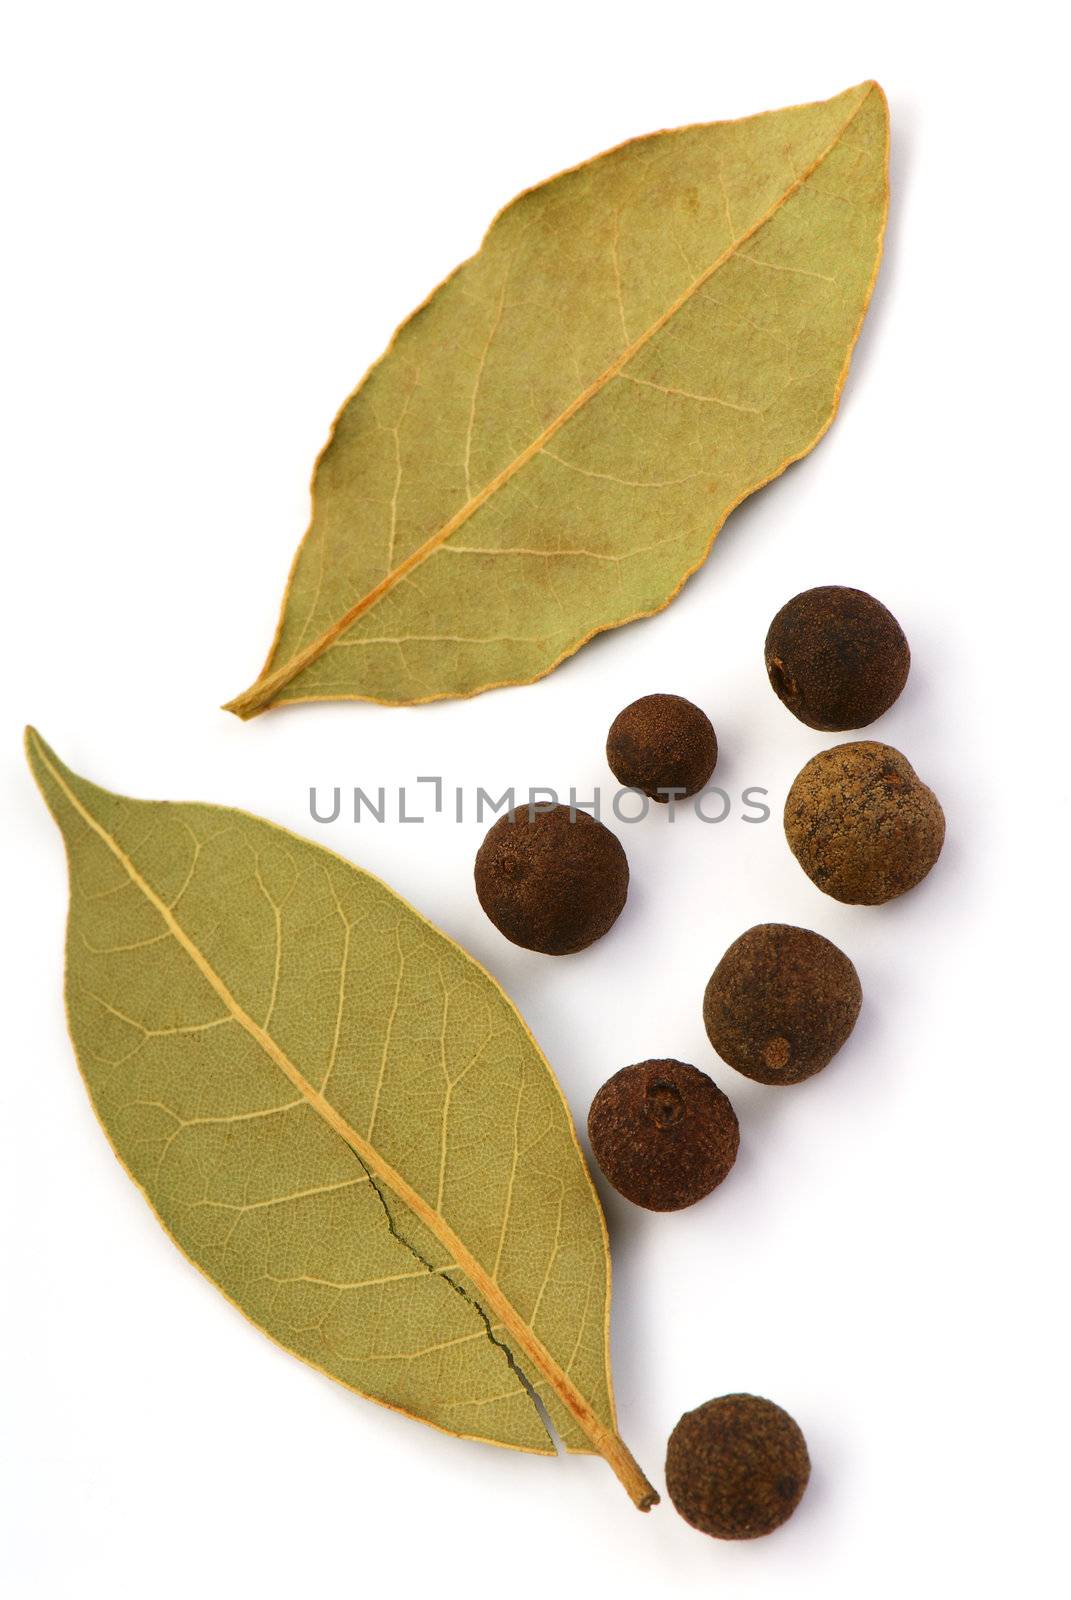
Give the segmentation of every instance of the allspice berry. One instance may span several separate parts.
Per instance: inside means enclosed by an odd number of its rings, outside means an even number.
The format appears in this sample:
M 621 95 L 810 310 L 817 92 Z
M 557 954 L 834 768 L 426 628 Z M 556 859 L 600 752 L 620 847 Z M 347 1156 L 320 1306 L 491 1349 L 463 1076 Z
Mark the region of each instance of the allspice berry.
M 851 1034 L 861 1008 L 862 990 L 856 970 L 849 958 L 833 943 L 812 930 L 781 924 L 762 924 L 745 932 L 725 952 L 707 984 L 703 1004 L 704 1024 L 713 1047 L 726 1062 L 751 1079 L 773 1085 L 796 1084 L 824 1068 Z
M 867 726 L 888 710 L 903 690 L 911 663 L 907 640 L 896 618 L 882 603 L 861 590 L 831 585 L 805 591 L 787 602 L 773 619 L 766 638 L 765 659 L 770 682 L 776 694 L 794 715 L 809 727 L 824 731 L 843 731 Z
M 617 1191 L 634 1203 L 654 1211 L 674 1211 L 692 1205 L 720 1184 L 733 1166 L 739 1145 L 738 1121 L 729 1100 L 706 1074 L 689 1065 L 670 1058 L 630 1065 L 614 1074 L 597 1092 L 589 1111 L 588 1132 L 593 1154 L 604 1175 Z
M 663 803 L 676 796 L 697 794 L 704 788 L 715 768 L 718 750 L 714 729 L 705 712 L 688 700 L 672 694 L 650 694 L 629 704 L 615 719 L 609 731 L 606 748 L 607 763 L 623 787 L 637 789 L 650 798 Z
M 475 887 L 482 909 L 505 937 L 523 948 L 560 956 L 582 950 L 606 933 L 618 917 L 626 901 L 630 871 L 624 849 L 615 835 L 590 814 L 559 805 L 541 808 L 521 808 L 500 818 L 487 833 L 475 860 Z
M 733 1394 L 714 1399 L 683 1415 L 669 1438 L 666 1462 L 667 1490 L 676 1509 L 692 1526 L 716 1538 L 739 1540 L 767 1535 L 787 1520 L 802 1499 L 810 1474 L 810 1462 L 805 1439 L 797 1423 L 786 1411 L 767 1399 L 745 1394 Z
M 839 901 L 851 904 L 881 904 L 907 892 L 926 876 L 940 855 L 945 833 L 945 819 L 939 802 L 900 752 L 879 742 L 863 741 L 839 745 L 810 759 L 791 786 L 783 813 L 786 838 L 800 865 L 818 887 Z

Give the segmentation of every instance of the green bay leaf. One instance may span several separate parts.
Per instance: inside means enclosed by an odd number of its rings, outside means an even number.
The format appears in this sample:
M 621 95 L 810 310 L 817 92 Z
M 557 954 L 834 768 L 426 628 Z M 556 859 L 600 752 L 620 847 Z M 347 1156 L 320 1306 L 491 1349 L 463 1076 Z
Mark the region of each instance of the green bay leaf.
M 69 771 L 31 728 L 27 759 L 66 842 L 71 883 L 65 992 L 72 1040 L 94 1107 L 117 1155 L 178 1245 L 258 1327 L 302 1359 L 366 1396 L 455 1434 L 531 1451 L 554 1453 L 531 1391 L 538 1393 L 567 1449 L 604 1455 L 643 1509 L 657 1498 L 617 1434 L 608 1357 L 609 1257 L 602 1213 L 560 1088 L 518 1012 L 480 965 L 379 881 L 324 849 L 249 814 L 208 805 L 137 801 L 108 792 Z
M 733 507 L 812 449 L 832 420 L 877 273 L 887 210 L 888 109 L 880 87 L 869 81 L 824 102 L 638 138 L 519 196 L 493 223 L 481 247 L 410 318 L 340 412 L 314 475 L 312 522 L 296 557 L 271 653 L 259 679 L 227 707 L 244 718 L 280 703 L 334 698 L 412 704 L 537 679 L 601 631 L 662 609 L 704 559 Z

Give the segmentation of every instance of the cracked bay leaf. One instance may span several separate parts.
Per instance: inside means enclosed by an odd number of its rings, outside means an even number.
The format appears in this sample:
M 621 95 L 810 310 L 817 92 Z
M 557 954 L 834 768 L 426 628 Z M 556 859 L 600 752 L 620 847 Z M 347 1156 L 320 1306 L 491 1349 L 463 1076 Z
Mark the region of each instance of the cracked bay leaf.
M 245 813 L 208 805 L 137 801 L 111 793 L 70 772 L 32 729 L 27 731 L 27 759 L 66 842 L 71 883 L 65 992 L 72 1039 L 94 1107 L 118 1156 L 178 1245 L 254 1323 L 297 1356 L 359 1393 L 455 1434 L 535 1452 L 554 1451 L 527 1384 L 538 1393 L 567 1449 L 603 1455 L 644 1510 L 658 1499 L 616 1432 L 608 1352 L 610 1266 L 603 1217 L 559 1085 L 514 1006 L 484 969 L 379 881 L 319 846 Z
M 887 208 L 888 109 L 880 86 L 868 81 L 829 100 L 734 121 L 688 127 L 634 140 L 519 196 L 494 221 L 481 247 L 411 316 L 339 414 L 314 476 L 312 522 L 296 557 L 271 653 L 259 679 L 227 707 L 245 719 L 279 703 L 329 699 L 414 703 L 536 680 L 595 634 L 662 609 L 704 559 L 733 507 L 813 448 L 832 420 L 878 269 Z

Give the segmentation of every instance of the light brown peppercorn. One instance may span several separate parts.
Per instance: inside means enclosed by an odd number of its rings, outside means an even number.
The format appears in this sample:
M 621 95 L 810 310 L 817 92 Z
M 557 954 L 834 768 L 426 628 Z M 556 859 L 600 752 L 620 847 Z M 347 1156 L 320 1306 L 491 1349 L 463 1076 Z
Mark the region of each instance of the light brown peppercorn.
M 636 789 L 657 801 L 666 803 L 675 795 L 689 796 L 701 792 L 712 774 L 717 760 L 717 740 L 711 721 L 701 709 L 686 699 L 672 694 L 651 694 L 634 701 L 618 714 L 609 730 L 606 749 L 607 761 L 615 777 L 624 787 Z
M 910 650 L 898 621 L 883 604 L 863 591 L 840 586 L 825 586 L 805 591 L 787 602 L 772 620 L 765 643 L 765 660 L 771 685 L 783 704 L 803 723 L 821 731 L 842 731 L 867 726 L 889 709 L 904 688 L 910 667 Z
M 773 1085 L 797 1084 L 825 1067 L 850 1035 L 859 1013 L 863 994 L 854 964 L 832 942 L 811 930 L 780 924 L 763 924 L 746 931 L 727 949 L 708 982 L 703 1001 L 704 1024 L 713 1047 L 727 1063 L 751 1079 Z
M 505 937 L 522 947 L 548 954 L 563 955 L 584 949 L 607 932 L 623 909 L 628 892 L 629 870 L 625 851 L 616 836 L 590 814 L 561 805 L 533 810 L 523 807 L 499 819 L 486 834 L 475 861 L 475 886 L 482 909 Z
M 738 1122 L 729 1100 L 703 1071 L 669 1058 L 630 1065 L 613 1075 L 597 1092 L 589 1112 L 588 1131 L 594 1157 L 607 1179 L 626 1199 L 653 1211 L 673 1211 L 692 1205 L 721 1183 L 735 1162 L 739 1141 Z
M 810 1462 L 805 1439 L 795 1419 L 771 1401 L 744 1393 L 716 1398 L 683 1415 L 669 1438 L 666 1462 L 667 1490 L 676 1509 L 691 1525 L 713 1537 L 736 1540 L 755 1538 L 770 1533 L 788 1519 L 802 1498 L 810 1475 Z
M 836 899 L 851 904 L 880 904 L 899 896 L 922 881 L 937 860 L 945 837 L 945 818 L 936 796 L 919 778 L 905 757 L 894 748 L 870 740 L 840 745 L 812 757 L 793 782 L 785 804 L 784 823 L 787 840 L 800 865 L 818 887 Z

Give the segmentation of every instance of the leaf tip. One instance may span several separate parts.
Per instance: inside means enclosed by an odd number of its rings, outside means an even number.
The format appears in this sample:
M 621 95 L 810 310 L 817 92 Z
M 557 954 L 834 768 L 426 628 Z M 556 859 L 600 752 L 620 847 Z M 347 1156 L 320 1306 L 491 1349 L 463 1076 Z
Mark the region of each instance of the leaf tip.
M 48 786 L 48 776 L 51 763 L 57 759 L 54 753 L 36 728 L 31 724 L 26 724 L 23 741 L 25 756 L 32 777 L 46 803 L 52 810 L 52 803 L 49 797 Z
M 31 724 L 27 724 L 24 730 L 23 744 L 26 758 L 32 769 L 35 769 L 43 753 L 47 751 L 48 747 L 37 729 Z

